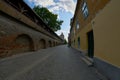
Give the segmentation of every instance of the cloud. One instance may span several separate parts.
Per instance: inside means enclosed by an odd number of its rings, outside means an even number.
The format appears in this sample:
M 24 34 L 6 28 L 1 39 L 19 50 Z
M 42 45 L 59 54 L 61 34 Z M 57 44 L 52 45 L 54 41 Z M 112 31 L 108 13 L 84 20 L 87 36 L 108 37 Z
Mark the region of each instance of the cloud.
M 67 12 L 71 12 L 73 15 L 74 13 L 76 3 L 72 0 L 59 0 L 60 2 L 59 1 L 59 6 L 61 9 L 66 11 Z
M 50 5 L 54 5 L 54 1 L 52 0 L 29 0 L 30 2 L 34 2 L 36 6 L 37 5 L 40 5 L 44 7 L 46 7 Z
M 59 10 L 69 12 L 73 14 L 74 14 L 76 3 L 74 0 L 29 0 L 30 2 L 34 2 L 35 5 L 39 5 L 44 7 L 48 7 L 49 10 L 53 12 L 57 11 L 61 11 Z

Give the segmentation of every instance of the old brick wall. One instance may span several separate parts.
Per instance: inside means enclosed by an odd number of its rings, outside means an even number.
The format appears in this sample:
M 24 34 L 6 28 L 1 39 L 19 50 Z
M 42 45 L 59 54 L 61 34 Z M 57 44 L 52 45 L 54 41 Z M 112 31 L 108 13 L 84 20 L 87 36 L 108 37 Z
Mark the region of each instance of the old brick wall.
M 56 45 L 52 44 L 56 42 L 55 39 L 52 38 L 46 35 L 41 33 L 42 32 L 36 31 L 37 30 L 31 28 L 27 25 L 23 23 L 22 23 L 15 19 L 5 14 L 1 13 L 0 14 L 0 55 L 1 57 L 13 55 L 17 53 L 20 53 L 28 51 L 38 50 L 42 48 L 45 48 L 54 46 Z

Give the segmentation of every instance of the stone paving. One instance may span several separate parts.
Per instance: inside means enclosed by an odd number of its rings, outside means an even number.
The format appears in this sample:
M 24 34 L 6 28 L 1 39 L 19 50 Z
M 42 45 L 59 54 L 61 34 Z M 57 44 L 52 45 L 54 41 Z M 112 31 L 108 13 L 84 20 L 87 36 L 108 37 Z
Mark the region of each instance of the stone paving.
M 30 52 L 23 54 L 13 56 L 8 58 L 2 59 L 0 61 L 0 80 L 107 80 L 105 79 L 101 79 L 101 77 L 97 74 L 96 70 L 97 71 L 94 67 L 88 67 L 88 65 L 84 62 L 82 61 L 81 57 L 81 53 L 71 48 L 69 48 L 65 45 L 61 45 L 63 46 L 52 47 L 54 48 L 43 49 L 35 52 Z

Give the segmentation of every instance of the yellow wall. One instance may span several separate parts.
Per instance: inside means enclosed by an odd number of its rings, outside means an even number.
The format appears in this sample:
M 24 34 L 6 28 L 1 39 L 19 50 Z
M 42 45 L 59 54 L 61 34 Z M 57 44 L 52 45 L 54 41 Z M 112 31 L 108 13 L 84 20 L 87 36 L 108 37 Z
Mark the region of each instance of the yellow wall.
M 80 37 L 80 49 L 84 51 L 88 50 L 88 42 L 87 33 L 92 30 L 92 27 L 90 23 L 88 25 L 82 28 L 78 34 Z
M 95 51 L 94 52 L 96 57 L 97 57 L 107 62 L 109 62 L 109 63 L 117 66 L 120 67 L 120 0 L 111 0 L 105 7 L 105 8 L 98 13 L 93 21 L 94 21 L 93 27 L 94 29 L 93 28 L 94 34 L 94 42 L 95 46 L 94 47 Z

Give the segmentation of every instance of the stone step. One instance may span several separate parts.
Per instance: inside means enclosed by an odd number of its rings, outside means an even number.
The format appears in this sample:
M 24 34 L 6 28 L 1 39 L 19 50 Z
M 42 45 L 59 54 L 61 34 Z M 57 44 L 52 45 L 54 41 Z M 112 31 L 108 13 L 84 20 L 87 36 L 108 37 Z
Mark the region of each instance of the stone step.
M 89 60 L 85 57 L 81 57 L 81 58 L 89 67 L 93 66 L 93 62 Z

